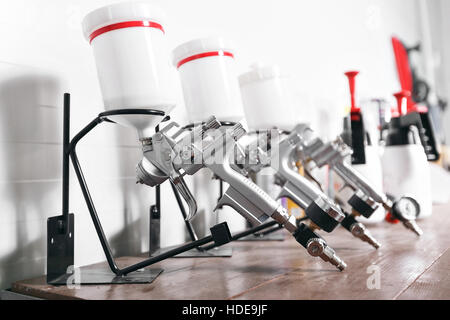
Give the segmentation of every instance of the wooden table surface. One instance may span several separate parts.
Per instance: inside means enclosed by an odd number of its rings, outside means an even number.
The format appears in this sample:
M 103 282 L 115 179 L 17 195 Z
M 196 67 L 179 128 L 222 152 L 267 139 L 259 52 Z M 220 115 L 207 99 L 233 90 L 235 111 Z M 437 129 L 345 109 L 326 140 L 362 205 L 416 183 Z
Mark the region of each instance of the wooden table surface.
M 163 267 L 164 271 L 152 284 L 101 285 L 83 285 L 78 289 L 70 289 L 65 286 L 51 286 L 46 284 L 45 277 L 16 282 L 12 287 L 13 292 L 49 299 L 450 299 L 450 204 L 434 207 L 433 216 L 419 222 L 425 234 L 419 238 L 399 224 L 395 225 L 384 223 L 371 227 L 371 232 L 383 244 L 379 251 L 356 239 L 341 227 L 332 234 L 321 233 L 325 239 L 348 264 L 348 268 L 343 272 L 339 272 L 332 266 L 319 259 L 308 256 L 305 250 L 286 232 L 286 241 L 242 242 L 234 242 L 226 245 L 233 247 L 233 256 L 229 258 L 170 258 L 151 267 Z M 380 288 L 369 289 L 367 285 L 368 278 L 376 276 L 379 270 Z M 118 259 L 118 265 L 123 266 L 140 261 L 140 257 L 124 257 Z

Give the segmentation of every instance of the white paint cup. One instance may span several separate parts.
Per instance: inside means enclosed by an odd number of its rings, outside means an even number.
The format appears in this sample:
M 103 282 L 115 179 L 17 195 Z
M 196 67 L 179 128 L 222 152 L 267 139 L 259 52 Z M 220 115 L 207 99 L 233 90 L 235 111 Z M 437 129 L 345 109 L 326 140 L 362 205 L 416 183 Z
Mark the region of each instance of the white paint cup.
M 196 39 L 180 45 L 173 50 L 172 57 L 173 64 L 178 70 L 183 92 L 185 104 L 190 122 L 200 122 L 205 120 L 210 116 L 214 116 L 221 121 L 231 121 L 235 122 L 240 121 L 243 117 L 242 103 L 235 68 L 234 53 L 229 43 L 222 38 L 218 37 L 212 37 L 208 38 Z
M 170 65 L 164 30 L 164 14 L 160 9 L 145 2 L 125 2 L 102 7 L 91 12 L 84 18 L 82 25 L 85 38 L 89 41 L 93 48 L 101 90 L 106 110 L 125 109 L 154 109 L 168 113 L 175 105 L 171 92 Z M 154 117 L 137 115 L 114 118 L 123 124 L 134 127 L 138 130 L 140 136 L 148 135 L 155 124 Z

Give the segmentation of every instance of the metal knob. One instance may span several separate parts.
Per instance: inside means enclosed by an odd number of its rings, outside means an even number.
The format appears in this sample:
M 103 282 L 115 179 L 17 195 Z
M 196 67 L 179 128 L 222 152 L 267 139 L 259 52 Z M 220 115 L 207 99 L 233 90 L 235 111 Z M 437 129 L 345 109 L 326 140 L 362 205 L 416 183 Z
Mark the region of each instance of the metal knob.
M 206 121 L 204 125 L 203 130 L 206 131 L 210 129 L 216 129 L 220 128 L 221 124 L 214 116 L 212 116 Z
M 307 246 L 307 250 L 310 255 L 315 257 L 319 257 L 323 260 L 332 264 L 342 272 L 347 266 L 347 265 L 340 257 L 336 255 L 335 251 L 330 247 L 329 247 L 323 239 L 319 238 L 313 238 L 308 241 Z
M 233 139 L 237 141 L 238 140 L 243 136 L 246 134 L 246 130 L 243 128 L 242 124 L 238 123 L 232 127 L 230 134 Z

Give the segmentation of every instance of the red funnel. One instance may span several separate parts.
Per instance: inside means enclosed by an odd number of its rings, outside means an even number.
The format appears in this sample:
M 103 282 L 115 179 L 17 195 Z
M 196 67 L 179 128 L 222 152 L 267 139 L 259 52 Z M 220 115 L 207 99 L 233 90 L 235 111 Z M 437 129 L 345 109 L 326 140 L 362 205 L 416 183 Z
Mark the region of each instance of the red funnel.
M 347 76 L 349 83 L 350 94 L 351 100 L 351 112 L 358 112 L 360 111 L 359 107 L 356 106 L 355 97 L 355 77 L 360 73 L 357 71 L 349 71 L 344 74 Z
M 395 99 L 396 97 L 397 103 L 397 108 L 399 116 L 405 115 L 407 112 L 407 105 L 408 99 L 411 95 L 411 93 L 409 91 L 403 90 L 399 92 L 394 94 Z

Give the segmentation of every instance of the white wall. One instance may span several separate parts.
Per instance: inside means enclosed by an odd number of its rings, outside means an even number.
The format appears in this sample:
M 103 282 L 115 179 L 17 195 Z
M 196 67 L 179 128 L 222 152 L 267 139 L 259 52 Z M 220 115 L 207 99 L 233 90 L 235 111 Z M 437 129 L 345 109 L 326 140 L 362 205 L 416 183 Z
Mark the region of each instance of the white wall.
M 450 40 L 448 36 L 448 31 L 450 27 L 450 22 L 448 18 L 450 15 L 450 2 L 443 0 L 420 0 L 426 3 L 429 15 L 429 27 L 431 35 L 428 42 L 429 57 L 427 60 L 426 69 L 423 74 L 428 82 L 432 84 L 434 89 L 438 96 L 450 101 Z M 446 142 L 450 141 L 450 112 L 448 107 L 444 117 L 443 123 L 448 125 L 444 128 L 445 134 Z
M 1 0 L 0 8 L 0 121 L 0 288 L 8 287 L 12 281 L 39 275 L 45 273 L 46 241 L 46 218 L 61 213 L 61 145 L 62 95 L 64 91 L 72 92 L 72 136 L 103 109 L 91 48 L 81 35 L 80 21 L 87 12 L 102 5 L 117 1 L 83 0 Z M 339 116 L 347 102 L 347 85 L 342 73 L 348 69 L 358 69 L 362 72 L 358 84 L 360 96 L 388 96 L 399 88 L 394 68 L 389 36 L 394 33 L 406 41 L 414 43 L 419 37 L 415 0 L 373 0 L 267 1 L 155 0 L 166 12 L 169 18 L 165 29 L 171 49 L 184 40 L 209 34 L 220 34 L 234 41 L 236 60 L 239 70 L 243 72 L 249 64 L 257 60 L 277 63 L 297 77 L 296 88 L 298 101 L 309 101 L 326 109 L 329 114 Z M 135 185 L 134 169 L 141 153 L 133 131 L 111 125 L 104 125 L 79 146 L 79 155 L 106 231 L 114 246 L 116 254 L 134 254 L 148 249 L 148 208 L 153 202 L 153 189 Z M 76 265 L 82 265 L 103 260 L 103 254 L 72 171 L 70 208 L 76 215 Z M 163 246 L 184 241 L 183 225 L 167 185 L 163 186 Z M 171 116 L 182 123 L 186 123 L 179 83 L 175 80 L 173 89 L 180 104 Z M 198 201 L 201 208 L 208 214 L 214 202 Z M 311 104 L 301 103 L 298 109 L 312 108 Z M 340 122 L 335 121 L 331 132 L 336 132 Z M 238 228 L 240 220 L 236 218 L 233 225 Z M 197 186 L 197 194 L 205 190 Z M 314 110 L 308 110 L 307 115 L 315 114 Z

